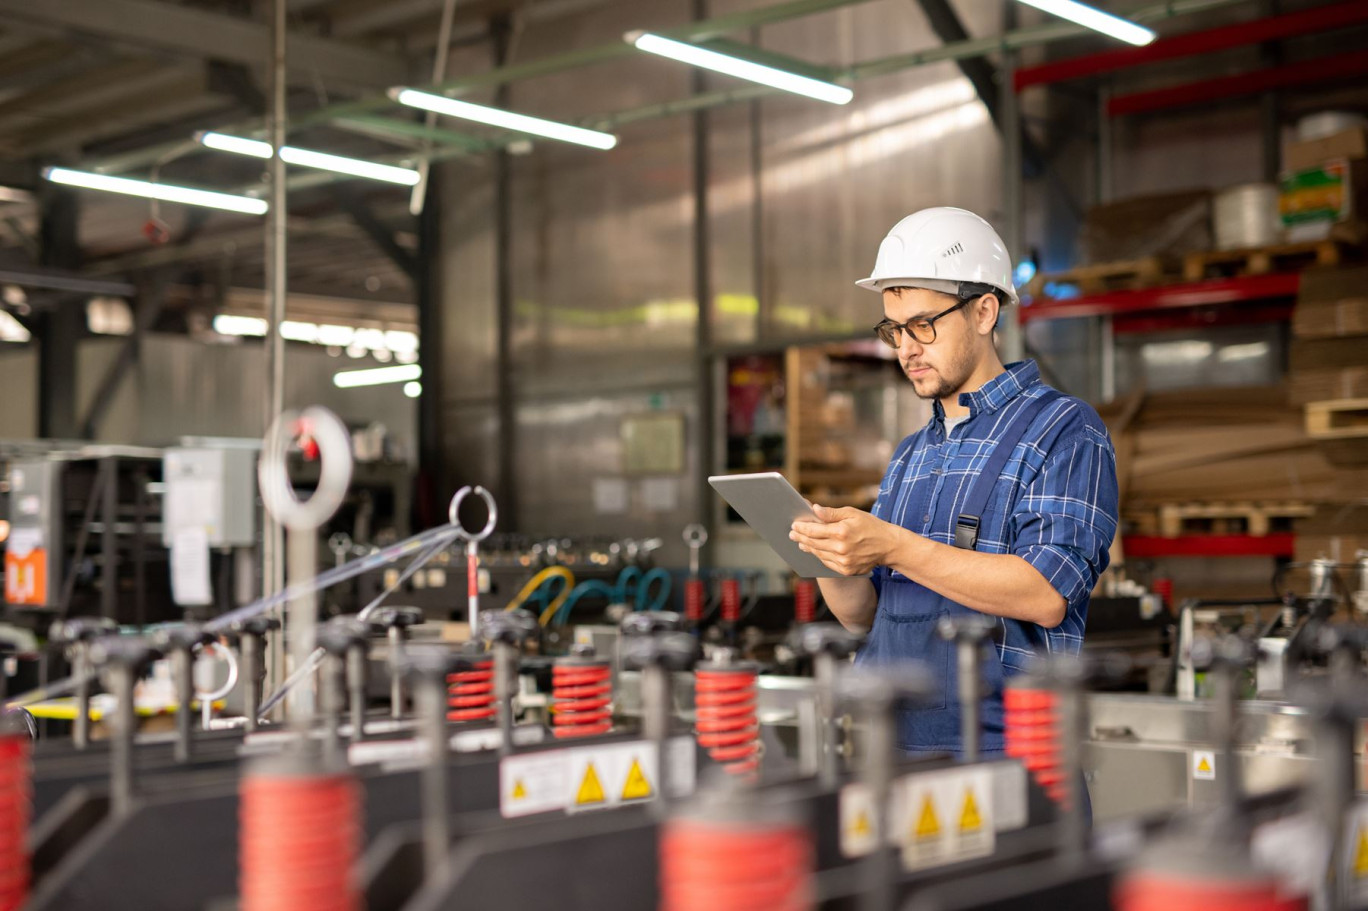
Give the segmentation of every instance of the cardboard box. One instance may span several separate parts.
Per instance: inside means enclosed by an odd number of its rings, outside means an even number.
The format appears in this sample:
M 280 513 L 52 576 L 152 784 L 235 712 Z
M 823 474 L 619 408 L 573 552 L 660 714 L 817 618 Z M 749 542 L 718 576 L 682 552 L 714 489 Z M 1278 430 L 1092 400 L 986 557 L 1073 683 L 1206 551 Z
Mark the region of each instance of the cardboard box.
M 1314 168 L 1331 159 L 1345 159 L 1368 158 L 1368 127 L 1355 127 L 1314 140 L 1304 141 L 1293 141 L 1286 144 L 1283 151 L 1283 168 L 1290 172 Z
M 1368 397 L 1368 366 L 1337 369 L 1315 370 L 1305 369 L 1289 374 L 1289 402 L 1302 406 L 1311 402 L 1339 399 Z
M 1212 193 L 1206 189 L 1135 197 L 1088 208 L 1080 232 L 1080 246 L 1085 264 L 1092 264 L 1141 259 L 1152 256 L 1166 256 L 1208 250 L 1213 247 L 1212 218 Z
M 1296 338 L 1313 339 L 1347 336 L 1368 336 L 1368 267 L 1358 266 L 1349 268 L 1313 269 L 1304 272 L 1293 317 L 1293 333 Z
M 1368 159 L 1335 159 L 1307 169 L 1286 172 L 1280 179 L 1279 212 L 1289 242 L 1313 241 L 1330 237 L 1337 224 L 1354 221 L 1368 206 Z
M 1309 340 L 1296 338 L 1291 344 L 1289 360 L 1289 371 L 1294 374 L 1301 371 L 1338 369 L 1362 367 L 1368 368 L 1368 336 L 1350 336 L 1350 337 Z

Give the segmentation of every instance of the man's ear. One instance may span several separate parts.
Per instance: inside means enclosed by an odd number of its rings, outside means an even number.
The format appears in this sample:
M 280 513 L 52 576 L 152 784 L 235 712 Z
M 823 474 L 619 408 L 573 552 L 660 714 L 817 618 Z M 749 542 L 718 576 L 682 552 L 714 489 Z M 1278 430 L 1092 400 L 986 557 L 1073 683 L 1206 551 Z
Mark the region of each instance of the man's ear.
M 977 299 L 973 307 L 975 324 L 980 334 L 992 334 L 1000 318 L 1001 303 L 996 294 L 986 293 Z

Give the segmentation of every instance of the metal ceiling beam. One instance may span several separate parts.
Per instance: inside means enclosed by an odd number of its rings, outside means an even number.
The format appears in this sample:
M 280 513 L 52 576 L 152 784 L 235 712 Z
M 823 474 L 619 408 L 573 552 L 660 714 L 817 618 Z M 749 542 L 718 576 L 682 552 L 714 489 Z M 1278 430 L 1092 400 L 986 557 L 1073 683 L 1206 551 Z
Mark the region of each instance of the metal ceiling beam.
M 267 59 L 270 47 L 268 27 L 263 23 L 195 8 L 149 0 L 0 0 L 0 16 L 9 25 L 20 27 L 26 24 L 131 43 L 147 48 L 207 60 L 219 60 L 257 66 Z M 291 71 L 307 82 L 318 76 L 345 85 L 379 87 L 405 81 L 410 69 L 403 57 L 297 31 L 290 38 Z
M 956 63 L 964 77 L 969 80 L 999 131 L 1004 129 L 999 93 L 998 68 L 985 56 L 958 59 Z M 946 45 L 970 40 L 970 35 L 948 0 L 916 0 L 938 38 Z M 1041 150 L 1024 126 L 1020 123 L 1013 127 L 1021 130 L 1021 151 L 1027 177 L 1034 177 L 1043 172 L 1045 165 Z
M 385 223 L 359 195 L 352 187 L 339 182 L 334 188 L 334 197 L 341 209 L 347 213 L 373 244 L 381 250 L 389 260 L 401 269 L 412 279 L 417 279 L 419 264 L 414 254 L 399 244 L 395 236 L 395 230 Z

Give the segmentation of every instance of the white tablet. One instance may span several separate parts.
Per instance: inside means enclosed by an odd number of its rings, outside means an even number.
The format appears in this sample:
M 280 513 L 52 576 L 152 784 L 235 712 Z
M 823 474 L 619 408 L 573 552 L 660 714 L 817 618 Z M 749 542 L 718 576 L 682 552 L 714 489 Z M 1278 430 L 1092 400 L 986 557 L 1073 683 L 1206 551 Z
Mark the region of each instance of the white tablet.
M 815 556 L 800 550 L 798 544 L 789 538 L 792 521 L 801 518 L 816 518 L 802 497 L 779 472 L 760 473 L 714 476 L 709 477 L 709 483 L 776 552 L 800 576 L 806 578 L 830 578 L 843 577 L 841 573 L 827 567 Z

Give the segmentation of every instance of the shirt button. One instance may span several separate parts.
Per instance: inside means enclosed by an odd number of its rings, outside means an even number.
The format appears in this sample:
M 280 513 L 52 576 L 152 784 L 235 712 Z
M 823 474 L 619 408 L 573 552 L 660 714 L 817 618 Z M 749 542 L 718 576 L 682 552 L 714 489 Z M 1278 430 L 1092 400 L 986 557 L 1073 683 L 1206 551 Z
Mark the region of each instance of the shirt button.
M 931 517 L 928 513 L 928 515 L 924 515 L 923 520 L 924 523 L 929 523 L 931 519 Z

